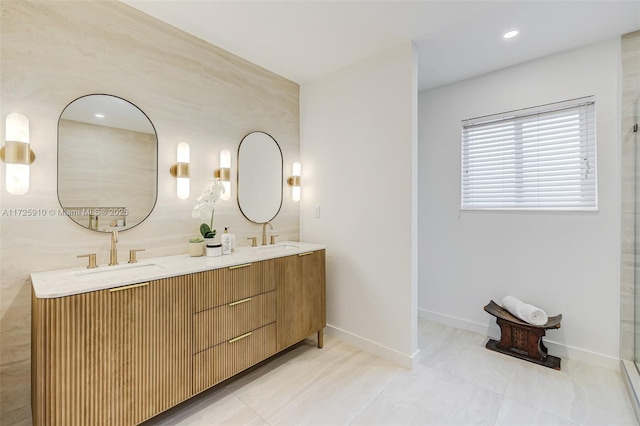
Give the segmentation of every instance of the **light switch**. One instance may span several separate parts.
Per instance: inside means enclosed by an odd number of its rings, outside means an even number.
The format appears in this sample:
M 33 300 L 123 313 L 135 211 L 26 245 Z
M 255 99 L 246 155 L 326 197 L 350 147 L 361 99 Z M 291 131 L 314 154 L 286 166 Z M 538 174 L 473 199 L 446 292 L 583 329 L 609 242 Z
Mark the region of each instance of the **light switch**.
M 314 217 L 316 218 L 320 218 L 320 206 L 318 205 L 315 206 L 315 210 Z

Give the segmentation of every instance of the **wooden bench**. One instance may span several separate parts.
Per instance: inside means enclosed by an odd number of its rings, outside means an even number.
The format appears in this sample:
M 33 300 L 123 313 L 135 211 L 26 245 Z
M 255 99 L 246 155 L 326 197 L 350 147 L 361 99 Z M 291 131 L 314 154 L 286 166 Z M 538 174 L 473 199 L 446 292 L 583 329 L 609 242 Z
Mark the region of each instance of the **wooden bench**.
M 558 329 L 562 318 L 562 314 L 548 318 L 548 322 L 544 325 L 539 326 L 527 323 L 514 316 L 492 300 L 484 307 L 484 311 L 496 317 L 496 321 L 501 330 L 501 337 L 499 342 L 490 338 L 485 348 L 495 351 L 551 368 L 560 370 L 560 358 L 554 356 L 548 355 L 548 351 L 542 340 L 548 329 Z

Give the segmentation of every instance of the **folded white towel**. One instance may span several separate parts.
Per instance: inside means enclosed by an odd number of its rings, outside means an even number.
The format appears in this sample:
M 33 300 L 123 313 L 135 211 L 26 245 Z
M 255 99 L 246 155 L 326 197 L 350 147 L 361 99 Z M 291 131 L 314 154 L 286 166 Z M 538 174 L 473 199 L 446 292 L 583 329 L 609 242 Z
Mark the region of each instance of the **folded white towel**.
M 535 306 L 526 303 L 512 296 L 507 296 L 503 298 L 502 307 L 518 318 L 528 323 L 536 325 L 545 325 L 548 321 L 548 316 L 545 311 Z

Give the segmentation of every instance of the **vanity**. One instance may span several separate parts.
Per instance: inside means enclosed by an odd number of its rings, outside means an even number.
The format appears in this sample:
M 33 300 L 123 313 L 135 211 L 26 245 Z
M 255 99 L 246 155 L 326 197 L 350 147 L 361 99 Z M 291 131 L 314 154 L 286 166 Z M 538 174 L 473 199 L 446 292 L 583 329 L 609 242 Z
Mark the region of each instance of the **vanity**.
M 139 226 L 154 211 L 158 192 L 158 137 L 154 124 L 142 110 L 122 97 L 105 94 L 89 94 L 73 100 L 63 109 L 58 122 L 58 199 L 65 214 L 91 236 L 111 234 L 110 266 L 97 266 L 95 253 L 78 255 L 88 258 L 89 267 L 32 273 L 32 418 L 35 425 L 134 425 L 145 421 L 170 408 L 317 333 L 318 347 L 322 347 L 325 318 L 325 246 L 295 242 L 274 243 L 277 235 L 271 234 L 272 244 L 266 245 L 266 231 L 283 207 L 284 159 L 280 146 L 272 136 L 262 131 L 252 131 L 239 141 L 235 172 L 238 181 L 232 191 L 231 153 L 222 149 L 219 169 L 213 170 L 213 176 L 222 183 L 228 201 L 234 191 L 240 213 L 250 222 L 263 227 L 261 247 L 238 247 L 233 253 L 214 257 L 192 257 L 185 254 L 137 261 L 136 253 L 144 248 L 130 250 L 129 263 L 118 264 L 118 233 Z M 179 143 L 175 165 L 165 172 L 176 178 L 177 198 L 190 198 L 190 168 L 207 170 L 200 150 L 189 163 L 189 144 Z M 199 229 L 203 237 L 214 237 L 212 205 Z M 190 220 L 201 214 L 197 204 Z M 292 186 L 300 187 L 299 174 Z
M 317 333 L 318 347 L 322 347 L 322 331 L 325 326 L 325 248 L 320 245 L 295 242 L 286 242 L 267 246 L 238 248 L 233 254 L 216 257 L 192 257 L 181 255 L 141 260 L 136 263 L 94 268 L 78 268 L 32 274 L 32 396 L 33 420 L 35 425 L 90 425 L 94 424 L 133 425 L 144 421 Z

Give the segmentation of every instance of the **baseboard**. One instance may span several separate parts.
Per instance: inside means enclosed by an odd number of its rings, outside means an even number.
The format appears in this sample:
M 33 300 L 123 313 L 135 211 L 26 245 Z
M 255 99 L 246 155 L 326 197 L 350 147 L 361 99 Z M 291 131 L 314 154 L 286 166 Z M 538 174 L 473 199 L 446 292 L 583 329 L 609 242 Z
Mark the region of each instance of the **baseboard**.
M 370 340 L 346 331 L 334 326 L 328 324 L 324 330 L 326 334 L 358 348 L 408 369 L 413 369 L 419 364 L 420 358 L 420 350 L 418 350 L 410 356 L 399 352 L 395 350 L 379 344 Z
M 610 356 L 574 347 L 556 342 L 545 337 L 544 342 L 549 350 L 549 354 L 563 358 L 584 362 L 601 367 L 616 371 L 620 371 L 620 360 Z M 499 340 L 500 336 L 500 330 L 497 325 L 479 323 L 424 309 L 418 308 L 418 317 L 454 327 L 470 331 L 487 336 L 494 339 Z

